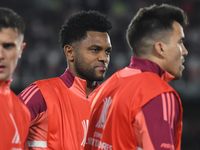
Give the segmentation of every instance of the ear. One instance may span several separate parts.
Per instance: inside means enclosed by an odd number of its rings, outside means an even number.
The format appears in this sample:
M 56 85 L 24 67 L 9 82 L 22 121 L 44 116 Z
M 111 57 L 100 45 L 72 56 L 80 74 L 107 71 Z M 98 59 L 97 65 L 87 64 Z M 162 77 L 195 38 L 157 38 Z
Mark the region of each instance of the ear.
M 166 48 L 166 44 L 162 42 L 156 42 L 154 46 L 154 50 L 157 56 L 164 58 L 165 58 Z
M 26 45 L 26 43 L 24 41 L 21 45 L 19 54 L 18 58 L 21 58 L 21 56 Z
M 73 47 L 69 45 L 65 45 L 64 48 L 64 53 L 65 55 L 69 61 L 73 61 L 74 59 L 74 48 Z

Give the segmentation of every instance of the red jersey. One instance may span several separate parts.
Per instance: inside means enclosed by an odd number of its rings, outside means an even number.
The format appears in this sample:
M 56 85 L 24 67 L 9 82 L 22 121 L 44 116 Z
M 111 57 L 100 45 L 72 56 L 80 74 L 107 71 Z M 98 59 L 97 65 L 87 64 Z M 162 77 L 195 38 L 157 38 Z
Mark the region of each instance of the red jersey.
M 72 149 L 81 149 L 85 143 L 85 138 L 88 125 L 89 116 L 91 103 L 90 99 L 93 94 L 95 90 L 88 96 L 86 96 L 86 90 L 87 82 L 77 77 L 74 77 L 72 73 L 67 69 L 65 73 L 61 77 L 54 78 L 38 81 L 34 83 L 28 87 L 18 95 L 27 106 L 32 114 L 32 119 L 28 137 L 28 145 L 29 149 L 55 149 L 71 150 Z M 98 84 L 95 86 L 98 87 Z
M 1 119 L 0 128 L 0 149 L 3 150 L 13 150 L 15 149 L 20 150 L 24 149 L 25 141 L 27 137 L 30 121 L 30 115 L 29 111 L 26 107 L 10 89 L 10 81 L 1 81 L 0 84 L 0 121 Z
M 182 129 L 182 108 L 180 99 L 178 95 L 172 87 L 168 85 L 166 81 L 168 81 L 173 78 L 171 75 L 164 71 L 156 64 L 146 59 L 132 57 L 130 66 L 117 72 L 111 77 L 103 83 L 96 93 L 92 104 L 92 108 L 89 127 L 85 146 L 85 150 L 152 150 L 180 150 L 180 146 Z

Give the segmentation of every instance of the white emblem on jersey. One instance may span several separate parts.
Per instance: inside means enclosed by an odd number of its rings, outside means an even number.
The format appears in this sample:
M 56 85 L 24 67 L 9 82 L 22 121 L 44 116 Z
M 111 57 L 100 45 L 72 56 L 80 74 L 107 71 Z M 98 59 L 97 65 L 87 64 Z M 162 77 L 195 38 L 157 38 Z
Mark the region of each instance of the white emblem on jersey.
M 10 117 L 12 121 L 15 128 L 15 134 L 12 140 L 12 144 L 20 144 L 21 143 L 19 134 L 17 126 L 13 117 L 11 113 L 10 112 Z
M 104 104 L 103 108 L 101 114 L 101 115 L 97 124 L 96 125 L 97 128 L 104 128 L 105 123 L 107 114 L 108 113 L 108 109 L 112 101 L 111 97 L 107 98 L 107 97 L 103 100 Z
M 82 123 L 83 128 L 84 132 L 84 137 L 82 142 L 81 145 L 85 146 L 86 139 L 87 133 L 89 122 L 89 120 L 83 120 Z

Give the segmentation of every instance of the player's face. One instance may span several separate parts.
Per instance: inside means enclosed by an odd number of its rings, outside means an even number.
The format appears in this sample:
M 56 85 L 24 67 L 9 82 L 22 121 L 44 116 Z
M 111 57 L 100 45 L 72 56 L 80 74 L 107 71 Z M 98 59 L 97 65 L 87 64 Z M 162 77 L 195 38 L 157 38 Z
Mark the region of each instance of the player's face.
M 106 71 L 107 71 L 109 62 L 110 60 L 111 44 L 109 36 L 107 33 L 97 32 L 92 31 L 88 31 L 87 33 L 87 37 L 81 42 L 76 46 L 75 51 L 75 67 L 76 71 L 75 76 L 77 76 L 88 81 L 101 81 L 104 79 Z
M 168 42 L 167 46 L 166 60 L 167 60 L 165 67 L 165 71 L 166 71 L 175 76 L 176 79 L 180 78 L 182 75 L 182 71 L 183 71 L 185 67 L 183 65 L 184 60 L 185 62 L 184 56 L 188 55 L 188 52 L 184 46 L 183 42 L 184 38 L 184 34 L 182 26 L 179 23 L 175 22 L 173 24 L 173 28 L 174 30 L 172 31 L 169 43 Z
M 22 43 L 23 37 L 23 36 L 18 34 L 18 30 L 17 29 L 9 28 L 2 28 L 2 30 L 0 30 L 0 81 L 3 80 L 5 80 L 11 78 L 13 72 L 17 64 L 18 60 L 21 56 L 22 51 L 25 46 L 25 43 Z

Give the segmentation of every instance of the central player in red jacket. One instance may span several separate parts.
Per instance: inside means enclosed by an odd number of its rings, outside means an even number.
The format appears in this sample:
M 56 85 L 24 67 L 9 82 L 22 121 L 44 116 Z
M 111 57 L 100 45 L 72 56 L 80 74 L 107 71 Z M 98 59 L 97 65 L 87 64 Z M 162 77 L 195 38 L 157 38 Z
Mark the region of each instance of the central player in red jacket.
M 150 7 L 140 9 L 129 25 L 127 32 L 127 39 L 129 44 L 133 51 L 133 55 L 129 66 L 117 72 L 103 83 L 97 91 L 93 102 L 89 128 L 85 146 L 85 150 L 170 150 L 180 150 L 182 127 L 182 108 L 180 98 L 176 92 L 167 82 L 175 78 L 177 79 L 182 76 L 184 58 L 188 53 L 183 44 L 184 35 L 183 26 L 187 24 L 187 18 L 182 9 L 164 4 L 160 6 L 154 5 Z
M 85 138 L 87 130 L 90 111 L 91 98 L 98 86 L 97 81 L 103 81 L 110 60 L 111 44 L 108 33 L 112 26 L 107 17 L 95 11 L 91 11 L 87 12 L 83 11 L 73 15 L 64 23 L 60 32 L 60 44 L 67 59 L 68 67 L 63 75 L 59 77 L 38 81 L 32 84 L 19 94 L 19 98 L 24 102 L 31 112 L 31 123 L 28 138 L 28 145 L 29 149 L 35 149 L 72 150 L 79 150 L 85 145 Z

